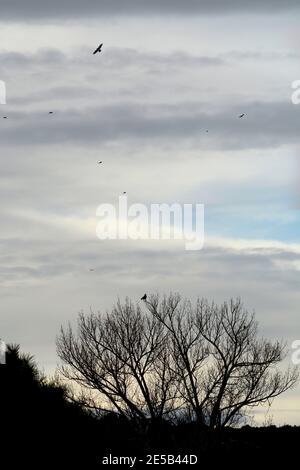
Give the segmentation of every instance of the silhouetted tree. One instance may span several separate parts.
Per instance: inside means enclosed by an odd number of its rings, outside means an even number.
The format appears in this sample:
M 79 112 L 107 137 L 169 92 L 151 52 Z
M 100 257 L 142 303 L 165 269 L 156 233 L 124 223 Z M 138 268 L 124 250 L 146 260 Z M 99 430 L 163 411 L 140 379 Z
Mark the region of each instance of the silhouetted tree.
M 199 299 L 195 306 L 178 295 L 171 295 L 160 300 L 158 296 L 152 296 L 144 303 L 146 311 L 128 301 L 123 305 L 119 302 L 112 312 L 105 315 L 80 315 L 78 321 L 78 331 L 76 335 L 70 326 L 67 330 L 62 329 L 57 341 L 58 353 L 63 362 L 62 373 L 68 378 L 94 392 L 94 407 L 113 410 L 135 420 L 161 420 L 165 417 L 174 417 L 188 412 L 191 420 L 196 420 L 199 425 L 217 429 L 239 422 L 244 412 L 251 407 L 267 403 L 293 386 L 299 377 L 295 368 L 282 372 L 274 368 L 284 359 L 284 347 L 281 343 L 258 339 L 256 320 L 243 307 L 239 299 L 218 306 Z
M 147 306 L 152 315 L 160 321 L 171 334 L 172 356 L 177 379 L 177 386 L 186 406 L 191 410 L 198 422 L 207 424 L 214 429 L 238 423 L 247 408 L 269 403 L 276 397 L 290 388 L 297 382 L 299 374 L 296 368 L 290 368 L 284 373 L 274 368 L 285 358 L 284 345 L 277 341 L 273 343 L 264 339 L 258 339 L 257 323 L 253 314 L 251 315 L 244 309 L 240 299 L 232 300 L 221 305 L 210 304 L 204 299 L 198 300 L 194 308 L 190 302 L 181 300 L 179 295 L 172 295 L 159 302 L 158 296 L 152 296 Z
M 96 392 L 93 397 L 98 405 L 91 404 L 92 407 L 99 407 L 103 410 L 114 411 L 137 422 L 145 423 L 149 418 L 153 421 L 159 421 L 165 416 L 174 411 L 176 394 L 174 373 L 170 367 L 170 353 L 169 336 L 162 323 L 153 316 L 142 312 L 139 306 L 135 307 L 128 301 L 123 305 L 119 302 L 109 315 L 79 315 L 78 324 L 78 337 L 75 336 L 70 326 L 66 331 L 62 329 L 60 336 L 57 341 L 58 354 L 65 364 L 61 369 L 64 376 Z

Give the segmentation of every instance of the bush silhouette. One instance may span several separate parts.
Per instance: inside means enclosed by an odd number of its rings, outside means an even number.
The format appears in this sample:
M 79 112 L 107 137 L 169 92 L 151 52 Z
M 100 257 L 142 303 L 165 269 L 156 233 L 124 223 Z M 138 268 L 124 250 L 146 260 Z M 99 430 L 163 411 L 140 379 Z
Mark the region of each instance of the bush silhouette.
M 56 466 L 58 461 L 62 464 L 70 464 L 81 461 L 89 462 L 89 454 L 86 450 L 95 434 L 93 426 L 97 422 L 78 405 L 67 401 L 67 390 L 53 381 L 49 381 L 38 370 L 32 356 L 21 354 L 18 346 L 14 345 L 7 347 L 6 364 L 0 366 L 0 410 L 2 435 L 1 448 L 1 456 L 6 453 L 7 460 L 12 465 L 32 465 L 46 458 L 49 465 Z

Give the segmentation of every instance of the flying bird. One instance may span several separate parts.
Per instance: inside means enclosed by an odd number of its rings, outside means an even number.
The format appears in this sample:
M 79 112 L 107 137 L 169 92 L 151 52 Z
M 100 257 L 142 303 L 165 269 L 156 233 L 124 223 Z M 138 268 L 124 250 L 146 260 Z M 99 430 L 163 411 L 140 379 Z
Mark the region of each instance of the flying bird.
M 239 118 L 243 118 L 245 115 L 245 113 L 241 113 L 243 114 L 239 115 Z
M 7 116 L 4 116 L 3 119 L 7 119 Z
M 145 293 L 141 298 L 142 301 L 146 301 L 147 299 L 147 294 Z
M 103 43 L 101 43 L 93 53 L 93 55 L 94 55 L 101 52 L 102 50 Z
M 49 111 L 48 114 L 54 114 L 54 112 L 53 111 Z
M 103 162 L 102 161 L 98 161 L 98 164 L 102 164 Z
M 127 194 L 125 190 L 123 193 L 124 195 Z

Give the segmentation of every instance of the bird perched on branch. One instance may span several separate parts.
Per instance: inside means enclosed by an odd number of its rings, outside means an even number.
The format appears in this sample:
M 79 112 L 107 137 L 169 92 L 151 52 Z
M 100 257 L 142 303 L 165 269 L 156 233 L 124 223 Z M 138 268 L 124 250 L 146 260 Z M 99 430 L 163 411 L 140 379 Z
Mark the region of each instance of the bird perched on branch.
M 144 294 L 142 298 L 141 299 L 142 301 L 146 301 L 147 299 L 147 294 Z

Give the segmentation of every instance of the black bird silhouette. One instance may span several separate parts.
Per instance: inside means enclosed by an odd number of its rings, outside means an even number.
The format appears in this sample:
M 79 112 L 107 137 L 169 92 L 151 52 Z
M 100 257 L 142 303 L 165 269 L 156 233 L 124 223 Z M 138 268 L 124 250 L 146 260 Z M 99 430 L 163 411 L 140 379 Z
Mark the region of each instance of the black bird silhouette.
M 245 115 L 245 113 L 241 113 L 243 114 L 239 115 L 239 118 L 243 118 Z
M 102 164 L 103 162 L 102 161 L 98 161 L 98 164 Z
M 100 53 L 102 51 L 103 43 L 101 43 L 93 53 L 94 56 L 96 53 Z
M 53 111 L 49 111 L 48 115 L 49 114 L 54 114 L 54 112 Z
M 7 119 L 7 116 L 4 116 L 3 119 Z
M 125 190 L 123 193 L 124 195 L 127 194 Z
M 147 299 L 147 294 L 143 294 L 145 295 L 141 298 L 142 301 L 146 301 Z

